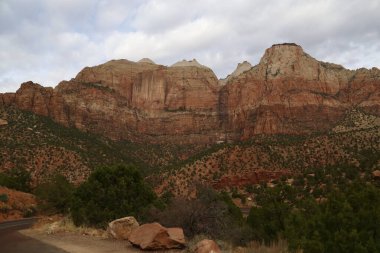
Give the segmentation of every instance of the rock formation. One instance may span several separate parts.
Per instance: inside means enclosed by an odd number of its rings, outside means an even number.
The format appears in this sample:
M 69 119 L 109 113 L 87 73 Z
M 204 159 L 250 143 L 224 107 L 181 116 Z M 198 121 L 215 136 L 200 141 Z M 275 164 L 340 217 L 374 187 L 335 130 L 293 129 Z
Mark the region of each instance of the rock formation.
M 234 71 L 224 79 L 221 79 L 220 82 L 223 86 L 224 85 L 230 80 L 235 77 L 240 75 L 245 72 L 251 69 L 252 67 L 252 66 L 249 62 L 245 61 L 243 62 L 238 64 L 238 65 Z
M 380 178 L 380 170 L 376 170 L 372 172 L 372 175 L 374 179 L 379 180 Z
M 220 253 L 221 251 L 219 247 L 216 243 L 216 242 L 212 240 L 204 239 L 196 244 L 196 247 L 194 251 L 196 253 Z
M 240 138 L 245 139 L 257 134 L 271 134 L 275 133 L 298 134 L 329 130 L 341 119 L 348 108 L 357 107 L 370 112 L 378 114 L 380 101 L 377 96 L 380 89 L 380 69 L 365 70 L 363 69 L 355 71 L 345 69 L 341 66 L 317 61 L 304 52 L 301 47 L 295 44 L 274 45 L 266 51 L 259 64 L 251 69 L 232 79 L 222 88 L 220 97 L 221 105 L 221 120 L 226 133 L 233 139 Z
M 129 236 L 130 236 L 131 232 L 139 227 L 139 224 L 135 218 L 131 216 L 121 218 L 113 221 L 108 224 L 107 232 L 114 238 L 117 239 L 121 239 L 128 240 Z
M 0 117 L 0 126 L 8 125 L 8 121 L 4 119 L 1 119 Z
M 273 46 L 267 50 L 257 66 L 252 67 L 248 62 L 242 63 L 226 80 L 218 81 L 212 70 L 200 64 L 196 60 L 179 62 L 169 67 L 158 65 L 146 58 L 136 62 L 125 60 L 113 60 L 95 67 L 86 67 L 71 81 L 63 81 L 55 88 L 46 88 L 31 82 L 24 83 L 16 93 L 0 94 L 0 105 L 6 106 L 13 105 L 21 109 L 47 116 L 64 125 L 99 134 L 117 140 L 126 140 L 156 143 L 195 144 L 247 139 L 257 134 L 303 134 L 331 130 L 344 116 L 346 111 L 354 108 L 380 116 L 380 70 L 376 68 L 370 69 L 348 70 L 338 65 L 318 61 L 307 54 L 296 44 L 287 43 Z
M 134 245 L 144 250 L 157 250 L 166 249 L 183 248 L 185 245 L 185 239 L 182 228 L 166 228 L 162 226 L 158 223 L 151 223 L 142 225 L 133 231 L 132 232 L 129 237 L 129 241 Z

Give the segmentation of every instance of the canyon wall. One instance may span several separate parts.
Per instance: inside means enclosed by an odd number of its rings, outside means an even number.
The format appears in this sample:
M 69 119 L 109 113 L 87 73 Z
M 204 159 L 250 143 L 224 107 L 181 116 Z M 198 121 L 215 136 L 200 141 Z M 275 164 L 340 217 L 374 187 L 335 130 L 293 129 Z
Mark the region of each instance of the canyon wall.
M 326 131 L 334 127 L 342 118 L 346 111 L 355 107 L 368 113 L 380 115 L 380 70 L 376 68 L 370 69 L 348 70 L 338 65 L 318 61 L 304 52 L 301 47 L 295 44 L 274 45 L 265 52 L 258 65 L 252 67 L 249 63 L 244 62 L 226 79 L 218 80 L 212 70 L 194 61 L 181 62 L 169 67 L 158 65 L 147 59 L 136 62 L 124 60 L 114 60 L 98 66 L 84 68 L 76 77 L 69 81 L 63 81 L 54 88 L 46 88 L 31 82 L 24 83 L 16 93 L 0 94 L 0 105 L 13 106 L 42 115 L 50 117 L 55 121 L 67 126 L 103 135 L 112 139 L 157 143 L 196 144 L 249 139 L 257 134 L 303 134 Z

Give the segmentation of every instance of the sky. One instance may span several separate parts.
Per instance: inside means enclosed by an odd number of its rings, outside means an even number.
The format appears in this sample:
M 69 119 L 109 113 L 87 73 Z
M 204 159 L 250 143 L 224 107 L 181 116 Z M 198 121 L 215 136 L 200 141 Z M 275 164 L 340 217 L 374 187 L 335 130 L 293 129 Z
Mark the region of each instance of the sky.
M 223 78 L 233 71 L 239 62 L 246 60 L 254 65 L 258 63 L 266 48 L 278 43 L 293 42 L 302 46 L 305 52 L 319 60 L 340 64 L 349 69 L 380 67 L 380 0 L 236 0 L 232 1 L 222 0 L 0 0 L 0 92 L 15 92 L 22 82 L 31 80 L 45 86 L 55 86 L 62 80 L 71 80 L 83 67 L 97 65 L 112 59 L 126 59 L 135 61 L 147 57 L 160 64 L 170 65 L 180 60 L 196 58 L 200 63 L 211 68 L 219 78 Z

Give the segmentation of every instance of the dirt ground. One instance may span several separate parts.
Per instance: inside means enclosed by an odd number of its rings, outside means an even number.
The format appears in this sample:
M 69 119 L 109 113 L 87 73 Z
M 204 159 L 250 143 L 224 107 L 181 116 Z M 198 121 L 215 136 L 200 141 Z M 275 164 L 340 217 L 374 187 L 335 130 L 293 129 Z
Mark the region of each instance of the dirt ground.
M 49 244 L 68 252 L 69 253 L 139 253 L 144 252 L 132 246 L 129 242 L 125 241 L 106 238 L 101 238 L 85 235 L 79 235 L 76 233 L 70 233 L 66 232 L 62 233 L 49 234 L 33 229 L 27 229 L 19 232 L 22 234 L 41 241 L 47 244 Z M 169 251 L 148 251 L 151 253 L 155 252 L 166 253 L 182 253 L 186 251 L 180 250 L 171 250 Z
M 36 207 L 37 203 L 35 196 L 31 194 L 18 191 L 14 190 L 1 186 L 0 187 L 0 195 L 7 195 L 7 201 L 0 201 L 0 222 L 21 219 L 28 214 L 32 214 Z

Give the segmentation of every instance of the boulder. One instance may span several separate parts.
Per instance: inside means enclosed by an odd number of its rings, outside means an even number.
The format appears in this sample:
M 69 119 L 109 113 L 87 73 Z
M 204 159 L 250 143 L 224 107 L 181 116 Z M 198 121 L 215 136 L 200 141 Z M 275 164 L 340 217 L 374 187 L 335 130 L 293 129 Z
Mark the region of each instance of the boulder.
M 134 245 L 144 250 L 157 250 L 166 249 L 181 248 L 185 247 L 185 240 L 182 228 L 166 228 L 158 223 L 151 223 L 149 224 L 145 224 L 132 231 L 129 237 L 129 241 Z
M 121 239 L 128 240 L 128 238 L 133 230 L 137 229 L 139 226 L 139 224 L 135 218 L 131 216 L 121 218 L 113 221 L 108 224 L 108 228 L 107 230 L 112 237 L 116 239 Z
M 215 241 L 207 239 L 205 239 L 197 243 L 196 247 L 194 252 L 197 253 L 220 253 L 221 251 L 218 245 L 217 245 Z
M 2 119 L 0 119 L 0 126 L 7 125 L 8 125 L 8 122 L 6 120 Z
M 380 170 L 376 170 L 372 172 L 372 175 L 374 179 L 380 179 Z

